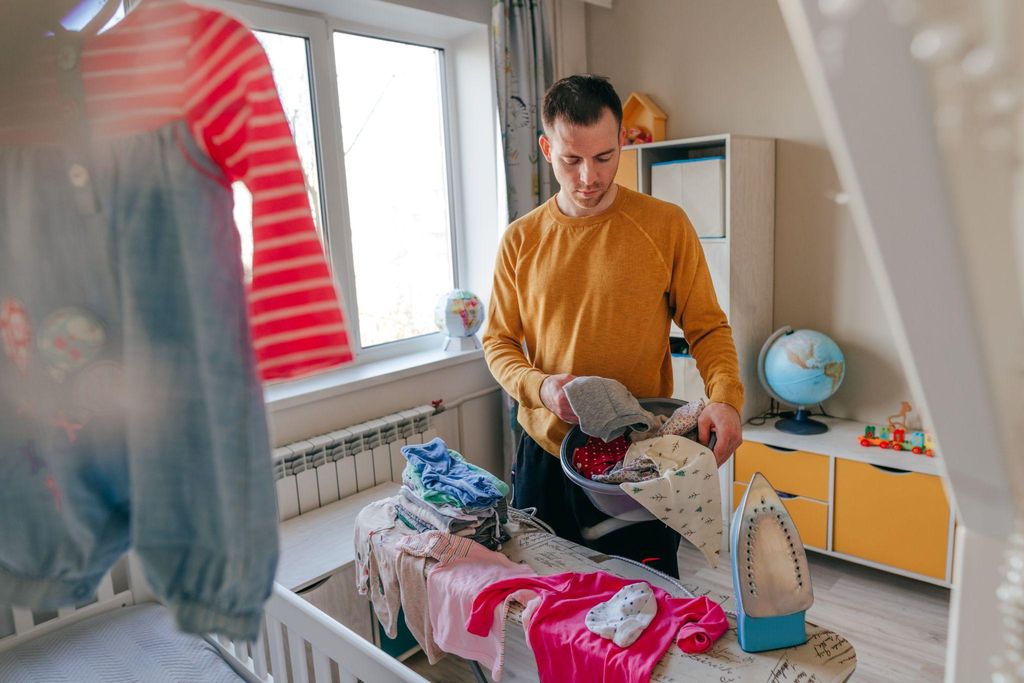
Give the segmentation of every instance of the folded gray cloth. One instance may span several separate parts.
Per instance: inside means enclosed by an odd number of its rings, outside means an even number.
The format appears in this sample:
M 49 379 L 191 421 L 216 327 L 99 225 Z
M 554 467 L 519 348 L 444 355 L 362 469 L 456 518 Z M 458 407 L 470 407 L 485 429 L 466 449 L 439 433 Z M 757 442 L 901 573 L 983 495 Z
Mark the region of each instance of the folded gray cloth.
M 668 417 L 664 415 L 655 415 L 655 424 L 652 430 L 646 432 L 634 431 L 629 435 L 628 439 L 631 443 L 635 443 L 662 435 L 661 430 L 664 425 L 668 420 Z
M 580 428 L 585 434 L 599 438 L 606 442 L 610 442 L 622 435 L 628 427 L 637 431 L 649 431 L 657 425 L 655 416 L 642 408 L 636 398 L 632 396 L 626 387 L 616 380 L 592 376 L 579 377 L 564 385 L 564 392 L 572 409 L 579 419 Z

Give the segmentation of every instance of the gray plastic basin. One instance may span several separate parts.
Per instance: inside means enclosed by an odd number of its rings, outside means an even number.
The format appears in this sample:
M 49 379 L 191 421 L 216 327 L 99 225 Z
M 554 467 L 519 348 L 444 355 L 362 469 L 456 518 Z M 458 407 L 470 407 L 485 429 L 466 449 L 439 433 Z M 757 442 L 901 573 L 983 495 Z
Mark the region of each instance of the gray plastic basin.
M 618 484 L 607 484 L 593 481 L 578 473 L 572 463 L 572 455 L 575 449 L 585 445 L 588 438 L 576 424 L 569 432 L 563 440 L 560 451 L 562 468 L 565 475 L 571 482 L 583 489 L 587 497 L 598 510 L 614 518 L 635 522 L 652 520 L 656 517 L 621 489 Z M 670 416 L 678 407 L 686 405 L 686 401 L 668 398 L 639 399 L 640 404 L 652 413 Z

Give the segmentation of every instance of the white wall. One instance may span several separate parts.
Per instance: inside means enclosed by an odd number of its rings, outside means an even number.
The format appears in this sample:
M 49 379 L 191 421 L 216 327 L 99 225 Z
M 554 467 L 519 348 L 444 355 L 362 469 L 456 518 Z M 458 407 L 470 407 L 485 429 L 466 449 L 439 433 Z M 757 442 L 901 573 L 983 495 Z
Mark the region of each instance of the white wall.
M 293 399 L 269 404 L 269 415 L 273 446 L 280 446 L 355 424 L 441 399 L 450 405 L 465 397 L 492 391 L 435 416 L 432 421 L 439 433 L 451 447 L 463 453 L 470 461 L 496 473 L 502 472 L 501 423 L 498 387 L 482 359 L 478 356 L 465 363 L 404 377 L 399 380 L 308 402 Z

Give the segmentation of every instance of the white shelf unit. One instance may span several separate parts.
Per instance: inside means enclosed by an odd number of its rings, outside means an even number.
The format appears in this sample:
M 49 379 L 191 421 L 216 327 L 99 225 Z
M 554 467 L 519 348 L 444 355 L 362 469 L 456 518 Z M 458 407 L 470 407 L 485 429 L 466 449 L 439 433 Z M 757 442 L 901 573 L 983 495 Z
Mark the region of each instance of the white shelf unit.
M 651 165 L 664 162 L 707 157 L 724 157 L 724 237 L 701 238 L 719 302 L 732 325 L 746 397 L 743 419 L 762 413 L 768 406 L 768 398 L 757 380 L 756 360 L 761 346 L 772 330 L 775 192 L 775 139 L 726 134 L 651 143 L 624 147 L 623 164 L 636 164 L 635 176 L 628 167 L 618 177 L 627 187 L 634 182 L 638 191 L 651 194 Z M 704 396 L 704 387 L 691 357 L 674 356 L 673 366 L 676 388 L 674 397 L 690 400 Z M 672 335 L 682 337 L 682 331 L 673 325 Z

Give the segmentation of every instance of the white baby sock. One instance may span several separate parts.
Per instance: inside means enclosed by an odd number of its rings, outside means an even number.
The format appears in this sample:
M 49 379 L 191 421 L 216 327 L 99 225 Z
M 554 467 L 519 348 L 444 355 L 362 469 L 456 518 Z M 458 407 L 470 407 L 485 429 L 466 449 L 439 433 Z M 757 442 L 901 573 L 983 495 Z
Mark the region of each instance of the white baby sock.
M 623 587 L 606 602 L 594 606 L 585 617 L 585 625 L 592 632 L 604 638 L 610 639 L 619 647 L 627 647 L 633 644 L 655 617 L 657 612 L 657 602 L 649 585 L 643 581 Z

